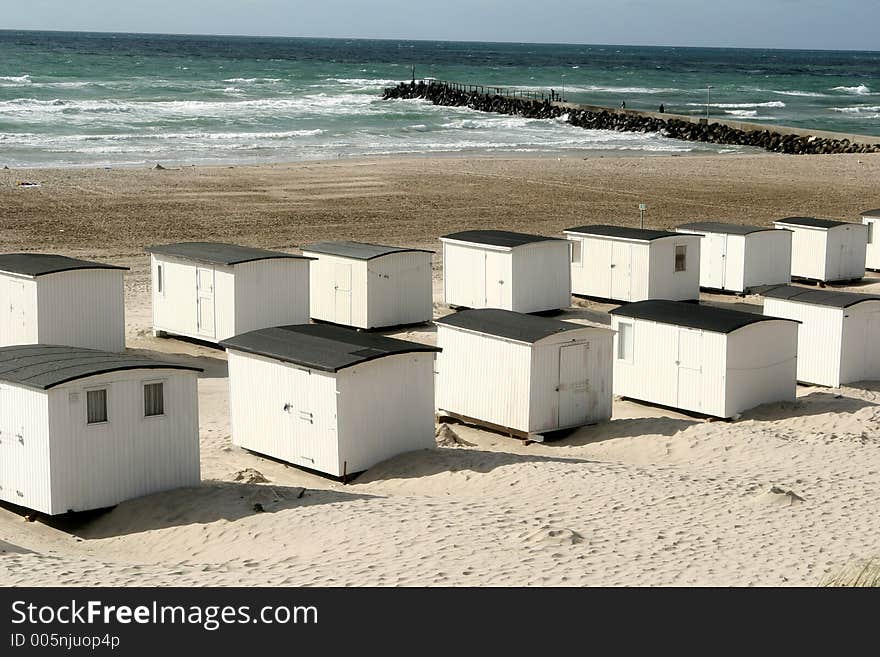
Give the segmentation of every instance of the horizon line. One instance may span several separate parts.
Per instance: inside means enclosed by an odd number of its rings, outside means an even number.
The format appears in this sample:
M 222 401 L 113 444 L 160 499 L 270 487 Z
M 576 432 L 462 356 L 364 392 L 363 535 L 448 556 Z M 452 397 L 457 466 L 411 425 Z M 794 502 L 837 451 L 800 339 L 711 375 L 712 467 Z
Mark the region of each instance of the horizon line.
M 264 39 L 316 39 L 346 41 L 394 41 L 440 43 L 462 43 L 507 44 L 549 46 L 620 47 L 629 48 L 634 47 L 684 49 L 735 50 L 761 50 L 811 52 L 880 53 L 880 50 L 870 50 L 851 48 L 803 48 L 755 46 L 705 46 L 658 44 L 585 43 L 573 42 L 535 42 L 515 40 L 505 41 L 466 39 L 461 40 L 451 39 L 412 38 L 395 37 L 319 36 L 255 34 L 199 33 L 143 32 L 108 30 L 82 30 L 19 28 L 0 28 L 0 34 L 19 32 L 66 34 L 93 34 L 139 36 L 193 37 L 243 38 Z

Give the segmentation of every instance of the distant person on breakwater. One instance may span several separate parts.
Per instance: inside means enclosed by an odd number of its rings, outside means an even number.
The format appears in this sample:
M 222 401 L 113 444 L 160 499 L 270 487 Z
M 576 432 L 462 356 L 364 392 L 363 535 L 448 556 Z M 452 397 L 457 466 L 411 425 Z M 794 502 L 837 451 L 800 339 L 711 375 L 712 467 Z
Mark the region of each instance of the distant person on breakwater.
M 626 108 L 626 104 L 625 101 L 621 101 L 620 108 L 620 109 L 624 109 Z
M 659 113 L 664 113 L 665 111 L 664 103 L 663 105 L 662 102 L 659 106 L 659 110 L 658 108 Z

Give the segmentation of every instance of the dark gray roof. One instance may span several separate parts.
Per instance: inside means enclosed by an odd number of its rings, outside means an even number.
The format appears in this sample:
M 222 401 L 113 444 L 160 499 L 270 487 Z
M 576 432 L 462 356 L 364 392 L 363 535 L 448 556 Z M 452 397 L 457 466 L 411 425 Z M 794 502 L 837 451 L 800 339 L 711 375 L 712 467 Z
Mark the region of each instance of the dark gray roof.
M 14 253 L 12 254 L 0 254 L 0 271 L 22 274 L 35 277 L 50 274 L 79 269 L 102 269 L 129 270 L 125 267 L 88 261 L 55 254 L 25 253 Z
M 134 369 L 175 369 L 202 372 L 201 368 L 157 360 L 144 356 L 125 353 L 115 353 L 68 346 L 35 344 L 0 347 L 0 380 L 6 381 L 38 389 L 48 389 L 67 382 L 95 375 L 118 371 Z
M 781 319 L 753 313 L 677 301 L 659 300 L 647 300 L 633 303 L 611 310 L 609 314 L 640 319 L 721 333 L 729 333 L 753 323 Z
M 747 235 L 753 233 L 767 231 L 773 231 L 778 230 L 771 226 L 759 226 L 749 225 L 731 224 L 720 222 L 694 222 L 681 225 L 677 227 L 679 229 L 700 232 L 704 232 L 720 233 L 738 235 Z
M 842 225 L 848 225 L 852 222 L 847 222 L 809 217 L 788 217 L 774 222 L 786 225 L 792 225 L 827 229 Z
M 614 237 L 634 240 L 649 241 L 669 237 L 680 237 L 679 233 L 661 230 L 645 229 L 621 226 L 605 225 L 586 225 L 567 229 L 563 232 L 568 232 L 581 234 Z
M 498 309 L 472 309 L 451 314 L 436 320 L 436 324 L 460 328 L 528 343 L 533 343 L 557 333 L 593 327 L 574 323 Z
M 368 361 L 391 355 L 416 352 L 439 352 L 438 347 L 396 339 L 343 327 L 323 324 L 302 324 L 260 329 L 232 337 L 220 342 L 223 347 L 264 356 L 322 371 L 333 372 Z
M 876 295 L 823 289 L 810 289 L 788 285 L 778 285 L 763 292 L 763 296 L 772 298 L 789 300 L 802 303 L 840 308 L 846 308 L 867 301 L 880 301 L 880 295 Z
M 327 241 L 310 244 L 302 247 L 303 251 L 318 253 L 362 260 L 369 260 L 400 252 L 415 252 L 434 253 L 428 250 L 403 247 L 381 245 L 351 241 Z
M 232 265 L 268 259 L 291 258 L 305 258 L 305 256 L 238 245 L 214 242 L 185 242 L 173 244 L 148 246 L 145 251 L 152 253 L 176 257 L 207 263 L 225 265 Z
M 528 244 L 546 241 L 562 241 L 557 238 L 531 234 L 497 230 L 469 230 L 445 235 L 440 239 L 448 239 L 503 247 L 512 248 Z
M 861 216 L 875 218 L 880 218 L 880 209 L 874 209 L 872 210 L 868 210 L 861 213 Z

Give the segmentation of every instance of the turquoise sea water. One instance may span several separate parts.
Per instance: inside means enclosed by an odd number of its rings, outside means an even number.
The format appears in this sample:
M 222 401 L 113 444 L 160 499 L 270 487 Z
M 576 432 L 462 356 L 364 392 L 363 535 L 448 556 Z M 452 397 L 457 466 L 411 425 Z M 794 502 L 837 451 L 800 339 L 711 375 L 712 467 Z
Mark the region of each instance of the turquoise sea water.
M 414 154 L 544 154 L 729 152 L 743 149 L 668 140 L 660 136 L 584 130 L 559 122 L 478 113 L 467 109 L 437 107 L 418 101 L 381 101 L 381 88 L 415 76 L 535 90 L 554 89 L 575 102 L 654 109 L 662 102 L 669 112 L 705 115 L 707 102 L 712 116 L 848 132 L 880 135 L 880 53 L 559 45 L 64 33 L 0 31 L 0 166 L 186 164 L 275 161 Z

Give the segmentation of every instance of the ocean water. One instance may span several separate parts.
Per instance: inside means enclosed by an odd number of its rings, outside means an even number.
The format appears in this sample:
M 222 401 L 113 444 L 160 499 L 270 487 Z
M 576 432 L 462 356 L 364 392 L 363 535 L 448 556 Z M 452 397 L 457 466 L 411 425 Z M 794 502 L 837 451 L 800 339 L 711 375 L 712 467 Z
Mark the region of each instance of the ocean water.
M 435 106 L 419 101 L 381 101 L 382 88 L 416 76 L 535 90 L 555 89 L 574 102 L 653 109 L 663 102 L 668 112 L 705 115 L 707 108 L 712 116 L 865 134 L 880 134 L 880 53 L 608 46 L 147 35 L 0 31 L 0 166 L 102 166 L 234 163 L 427 154 L 553 154 L 739 152 L 747 149 L 684 142 L 651 135 L 582 130 L 555 120 L 533 120 Z

